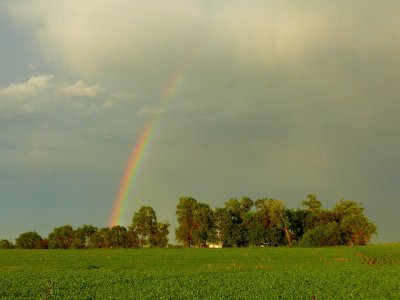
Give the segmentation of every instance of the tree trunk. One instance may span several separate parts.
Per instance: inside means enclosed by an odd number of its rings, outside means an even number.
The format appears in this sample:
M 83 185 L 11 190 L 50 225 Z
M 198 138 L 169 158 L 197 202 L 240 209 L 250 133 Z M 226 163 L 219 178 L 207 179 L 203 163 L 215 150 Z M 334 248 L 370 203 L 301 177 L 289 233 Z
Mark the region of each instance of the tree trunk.
M 287 227 L 284 228 L 285 234 L 285 235 L 288 245 L 291 246 L 292 242 L 291 236 L 290 232 Z

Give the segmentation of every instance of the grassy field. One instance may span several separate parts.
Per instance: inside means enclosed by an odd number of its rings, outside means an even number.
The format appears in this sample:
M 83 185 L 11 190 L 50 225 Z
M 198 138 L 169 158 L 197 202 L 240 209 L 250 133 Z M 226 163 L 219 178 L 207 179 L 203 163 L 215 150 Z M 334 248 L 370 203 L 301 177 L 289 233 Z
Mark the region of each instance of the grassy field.
M 303 248 L 260 248 L 238 249 L 167 249 L 63 250 L 0 250 L 0 298 L 67 299 L 248 299 L 316 299 L 400 299 L 400 244 L 359 247 L 340 247 L 315 249 Z

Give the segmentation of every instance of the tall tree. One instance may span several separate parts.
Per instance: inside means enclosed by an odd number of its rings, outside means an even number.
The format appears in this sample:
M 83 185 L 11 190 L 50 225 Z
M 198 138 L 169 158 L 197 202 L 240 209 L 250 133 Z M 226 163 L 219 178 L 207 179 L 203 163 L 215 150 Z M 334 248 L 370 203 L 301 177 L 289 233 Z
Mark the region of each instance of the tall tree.
M 242 197 L 241 200 L 232 197 L 229 201 L 225 202 L 224 208 L 216 208 L 214 215 L 214 241 L 221 243 L 225 247 L 229 247 L 236 246 L 240 247 L 247 246 L 249 242 L 249 237 L 248 228 L 250 224 L 248 224 L 251 218 L 249 215 L 254 203 L 249 197 Z
M 240 247 L 247 246 L 248 242 L 248 234 L 246 230 L 246 226 L 244 222 L 246 216 L 250 211 L 254 203 L 250 198 L 246 197 L 242 197 L 240 201 L 235 198 L 230 199 L 229 201 L 225 203 L 225 207 L 229 213 L 231 218 L 230 235 L 230 239 L 232 244 Z
M 225 208 L 216 208 L 215 212 L 214 213 L 214 221 L 215 231 L 213 241 L 219 243 L 220 243 L 225 247 L 232 247 L 235 242 L 233 238 L 232 237 L 232 220 L 230 212 Z
M 193 242 L 194 244 L 202 247 L 206 246 L 208 242 L 212 239 L 213 229 L 214 225 L 213 212 L 209 205 L 204 203 L 197 203 L 195 210 L 193 214 L 194 223 L 193 234 Z
M 178 221 L 178 226 L 175 231 L 176 239 L 180 242 L 187 247 L 194 245 L 194 241 L 193 232 L 196 227 L 195 218 L 195 213 L 197 206 L 197 200 L 191 197 L 181 197 L 177 205 L 176 209 L 176 213 Z
M 157 220 L 156 213 L 152 207 L 148 206 L 142 206 L 139 211 L 134 214 L 132 222 L 132 226 L 137 234 L 138 234 L 140 247 L 143 247 L 149 245 L 151 237 L 157 230 Z
M 275 246 L 281 243 L 281 239 L 284 238 L 287 244 L 291 245 L 293 234 L 294 233 L 290 230 L 288 218 L 286 214 L 286 206 L 281 200 L 264 198 L 256 201 L 256 206 L 260 215 L 267 233 L 267 242 L 271 245 Z
M 322 205 L 320 201 L 318 200 L 316 195 L 314 194 L 310 194 L 307 196 L 307 200 L 302 201 L 302 205 L 306 207 L 308 211 L 315 212 L 320 210 Z

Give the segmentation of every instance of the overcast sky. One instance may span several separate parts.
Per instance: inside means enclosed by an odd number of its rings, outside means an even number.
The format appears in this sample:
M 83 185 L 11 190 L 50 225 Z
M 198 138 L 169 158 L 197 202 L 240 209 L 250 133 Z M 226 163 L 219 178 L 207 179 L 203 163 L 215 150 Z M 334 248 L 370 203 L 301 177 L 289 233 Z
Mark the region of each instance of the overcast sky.
M 176 225 L 175 211 L 179 196 L 189 195 L 214 207 L 221 206 L 232 197 L 248 196 L 255 200 L 262 197 L 280 198 L 291 208 L 298 208 L 309 192 L 316 194 L 328 210 L 342 198 L 362 202 L 368 217 L 377 224 L 379 233 L 374 242 L 399 242 L 400 172 L 400 1 L 293 1 L 239 0 L 234 2 L 201 0 L 140 1 L 128 0 L 3 0 L 0 5 L 0 238 L 14 239 L 23 231 L 34 230 L 45 236 L 55 227 L 70 223 L 75 227 L 88 223 L 99 227 L 107 225 L 122 176 L 132 150 L 148 119 L 157 114 L 158 121 L 126 208 L 125 225 L 129 225 L 133 212 L 143 205 L 152 205 L 160 220 L 172 222 L 172 234 Z M 159 109 L 162 90 L 178 67 L 185 62 L 186 66 L 181 82 L 163 107 Z

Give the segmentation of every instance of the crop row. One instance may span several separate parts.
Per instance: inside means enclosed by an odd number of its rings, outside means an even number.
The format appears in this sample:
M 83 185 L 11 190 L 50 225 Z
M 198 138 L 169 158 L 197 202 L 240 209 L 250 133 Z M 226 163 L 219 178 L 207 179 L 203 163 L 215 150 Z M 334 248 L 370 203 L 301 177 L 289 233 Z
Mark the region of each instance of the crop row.
M 396 266 L 400 265 L 400 247 L 390 246 L 383 247 L 381 246 L 373 246 L 375 247 L 359 248 L 357 256 L 361 257 L 364 263 L 368 265 Z

